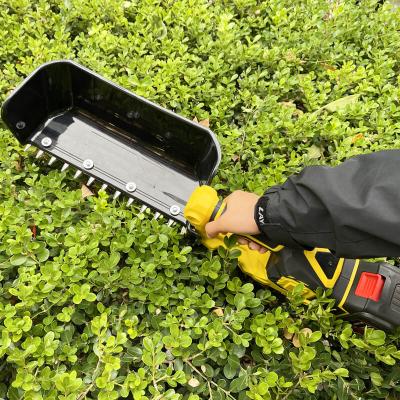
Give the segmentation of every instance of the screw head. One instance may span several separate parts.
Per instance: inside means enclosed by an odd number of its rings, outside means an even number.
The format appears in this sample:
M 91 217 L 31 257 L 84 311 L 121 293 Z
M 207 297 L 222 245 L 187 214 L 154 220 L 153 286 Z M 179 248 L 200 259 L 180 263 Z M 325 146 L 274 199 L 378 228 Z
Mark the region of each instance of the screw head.
M 135 191 L 137 187 L 135 183 L 133 182 L 128 182 L 126 185 L 126 190 L 129 192 L 133 192 Z
M 26 124 L 24 121 L 18 121 L 16 124 L 16 128 L 20 130 L 25 128 Z
M 181 210 L 179 206 L 177 205 L 172 205 L 170 208 L 170 213 L 175 216 L 179 214 Z
M 52 141 L 49 137 L 45 137 L 41 140 L 41 144 L 45 147 L 47 147 L 51 146 L 52 142 Z
M 130 111 L 127 113 L 127 117 L 131 119 L 138 119 L 140 117 L 140 113 L 136 111 Z
M 83 162 L 83 167 L 88 170 L 88 169 L 92 169 L 94 166 L 94 164 L 93 160 L 89 159 L 85 159 Z

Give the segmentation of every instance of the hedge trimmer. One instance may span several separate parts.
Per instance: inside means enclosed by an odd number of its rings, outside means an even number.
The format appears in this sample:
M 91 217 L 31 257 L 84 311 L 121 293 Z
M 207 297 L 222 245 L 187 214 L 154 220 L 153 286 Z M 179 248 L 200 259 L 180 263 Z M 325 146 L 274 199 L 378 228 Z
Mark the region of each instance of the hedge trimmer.
M 142 213 L 148 208 L 154 210 L 154 218 L 167 217 L 169 226 L 177 222 L 200 235 L 203 244 L 211 250 L 224 245 L 224 234 L 212 239 L 206 237 L 204 229 L 206 223 L 219 217 L 225 209 L 225 203 L 219 200 L 216 191 L 209 186 L 220 162 L 220 148 L 215 136 L 210 130 L 131 93 L 72 61 L 58 61 L 45 64 L 37 69 L 11 94 L 2 107 L 2 119 L 19 141 L 28 148 L 32 145 L 38 148 L 36 159 L 47 153 L 49 166 L 62 160 L 62 169 L 75 168 L 75 179 L 84 174 L 88 176 L 87 187 L 99 182 L 105 191 L 108 186 L 114 189 L 113 199 L 125 194 L 128 207 L 136 200 L 140 202 Z M 242 245 L 238 261 L 242 270 L 260 283 L 286 294 L 300 282 L 304 284 L 303 296 L 305 303 L 313 298 L 318 287 L 332 290 L 332 295 L 344 316 L 352 321 L 359 321 L 388 330 L 400 326 L 400 270 L 388 263 L 336 258 L 329 250 L 320 248 L 302 251 L 286 248 L 279 244 L 269 243 L 263 235 L 248 237 L 270 250 L 263 255 Z

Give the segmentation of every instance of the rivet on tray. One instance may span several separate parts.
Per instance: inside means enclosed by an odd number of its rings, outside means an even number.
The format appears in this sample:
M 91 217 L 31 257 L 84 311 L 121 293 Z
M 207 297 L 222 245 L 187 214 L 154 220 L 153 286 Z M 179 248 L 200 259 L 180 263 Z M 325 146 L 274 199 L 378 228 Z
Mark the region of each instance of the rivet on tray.
M 83 167 L 87 170 L 91 169 L 94 167 L 94 163 L 93 160 L 89 159 L 85 159 L 83 162 Z
M 24 121 L 18 121 L 16 124 L 16 128 L 20 130 L 25 128 L 26 124 Z
M 135 191 L 137 187 L 135 183 L 133 182 L 128 182 L 126 185 L 126 190 L 129 192 L 133 192 Z
M 45 147 L 50 147 L 52 143 L 52 139 L 48 137 L 44 137 L 41 141 L 41 144 Z
M 170 213 L 175 216 L 179 214 L 180 212 L 180 207 L 177 205 L 172 205 L 170 208 Z

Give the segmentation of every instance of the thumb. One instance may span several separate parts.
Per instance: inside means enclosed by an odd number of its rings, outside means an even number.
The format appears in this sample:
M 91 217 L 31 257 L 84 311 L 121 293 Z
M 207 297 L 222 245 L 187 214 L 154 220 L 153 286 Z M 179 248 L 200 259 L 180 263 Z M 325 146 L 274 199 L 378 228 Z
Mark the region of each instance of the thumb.
M 223 233 L 223 230 L 221 224 L 221 218 L 218 219 L 218 220 L 207 223 L 205 227 L 205 231 L 208 237 L 212 238 L 216 237 L 219 233 Z

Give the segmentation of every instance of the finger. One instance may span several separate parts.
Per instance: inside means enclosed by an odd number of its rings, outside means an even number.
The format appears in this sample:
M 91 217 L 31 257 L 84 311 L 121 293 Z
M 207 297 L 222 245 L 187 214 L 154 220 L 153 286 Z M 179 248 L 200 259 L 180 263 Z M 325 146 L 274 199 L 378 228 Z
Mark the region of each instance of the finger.
M 266 254 L 264 253 L 268 252 L 268 249 L 262 246 L 261 246 L 259 250 L 260 255 L 261 254 Z
M 259 251 L 262 246 L 261 246 L 258 244 L 254 242 L 249 241 L 251 242 L 249 242 L 249 247 L 250 249 Z
M 238 237 L 237 241 L 238 241 L 239 244 L 244 245 L 248 245 L 249 243 L 250 242 L 246 239 L 242 237 Z
M 221 218 L 220 218 L 215 221 L 210 222 L 206 224 L 205 229 L 206 233 L 208 237 L 212 238 L 216 237 L 219 233 L 225 233 L 223 227 L 221 223 Z

